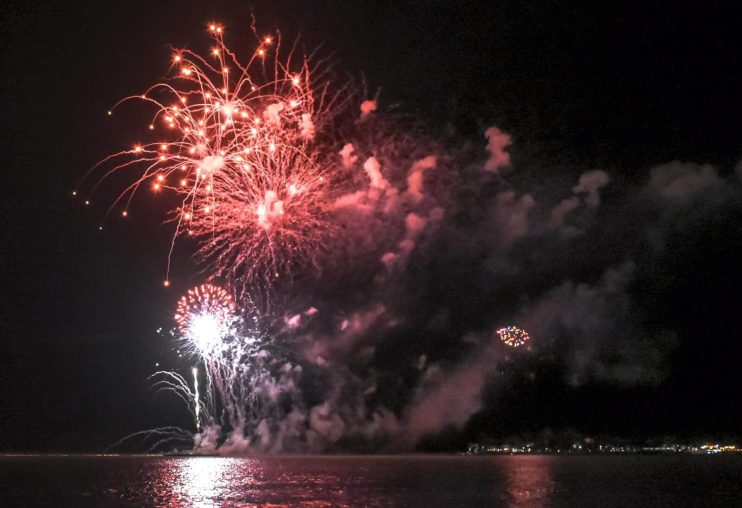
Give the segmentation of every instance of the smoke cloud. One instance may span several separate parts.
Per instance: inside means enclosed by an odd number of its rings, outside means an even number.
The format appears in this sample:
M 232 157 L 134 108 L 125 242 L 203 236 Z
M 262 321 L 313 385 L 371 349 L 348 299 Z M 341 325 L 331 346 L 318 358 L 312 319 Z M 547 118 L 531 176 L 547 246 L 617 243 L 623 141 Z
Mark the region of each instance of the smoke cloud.
M 363 143 L 352 139 L 340 151 L 340 165 L 348 169 L 362 156 L 367 188 L 341 196 L 333 207 L 348 223 L 352 244 L 349 263 L 326 283 L 337 291 L 312 301 L 318 313 L 286 324 L 299 339 L 302 361 L 324 382 L 314 404 L 306 403 L 301 380 L 295 384 L 296 396 L 304 402 L 281 423 L 285 428 L 270 438 L 274 448 L 292 439 L 291 449 L 318 451 L 370 446 L 374 449 L 413 449 L 422 439 L 448 429 L 462 429 L 483 408 L 485 393 L 497 389 L 501 367 L 537 355 L 556 358 L 564 370 L 564 383 L 573 386 L 596 381 L 622 386 L 651 385 L 661 382 L 667 371 L 667 359 L 677 339 L 672 326 L 646 326 L 637 286 L 652 284 L 652 274 L 667 252 L 662 243 L 692 214 L 704 221 L 714 221 L 713 208 L 740 204 L 739 183 L 722 178 L 712 166 L 675 162 L 652 168 L 641 185 L 604 197 L 613 182 L 605 170 L 588 170 L 560 192 L 539 196 L 501 183 L 483 193 L 488 173 L 476 173 L 477 164 L 449 157 L 427 145 L 428 154 L 412 160 L 365 152 Z M 485 171 L 496 172 L 510 164 L 510 136 L 494 127 L 486 130 Z M 533 339 L 527 348 L 507 350 L 494 330 L 512 323 L 529 331 Z M 335 295 L 343 294 L 346 301 L 339 304 Z M 622 232 L 604 237 L 618 227 Z

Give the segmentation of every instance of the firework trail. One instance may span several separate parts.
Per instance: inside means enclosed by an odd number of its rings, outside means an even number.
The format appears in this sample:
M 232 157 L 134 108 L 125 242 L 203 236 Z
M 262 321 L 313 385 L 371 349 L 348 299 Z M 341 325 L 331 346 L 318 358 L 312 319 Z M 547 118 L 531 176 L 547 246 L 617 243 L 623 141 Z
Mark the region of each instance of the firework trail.
M 194 412 L 196 428 L 197 432 L 201 428 L 200 413 L 200 397 L 198 385 L 198 370 L 195 366 L 192 370 L 194 381 L 194 400 L 195 398 L 194 407 Z

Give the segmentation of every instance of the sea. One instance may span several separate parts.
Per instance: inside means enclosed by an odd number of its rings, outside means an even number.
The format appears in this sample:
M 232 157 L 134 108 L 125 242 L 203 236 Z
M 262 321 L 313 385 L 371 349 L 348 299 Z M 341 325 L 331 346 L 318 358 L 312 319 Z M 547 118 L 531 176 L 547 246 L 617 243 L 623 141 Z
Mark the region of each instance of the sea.
M 291 456 L 245 458 L 228 457 L 146 456 L 6 456 L 0 457 L 0 506 L 26 506 L 85 507 L 89 506 L 264 507 L 302 506 L 309 507 L 384 507 L 388 506 L 453 507 L 495 506 L 514 507 L 606 506 L 625 507 L 665 506 L 672 507 L 742 507 L 742 456 L 693 456 L 689 455 L 657 456 L 451 456 L 429 455 L 391 456 Z

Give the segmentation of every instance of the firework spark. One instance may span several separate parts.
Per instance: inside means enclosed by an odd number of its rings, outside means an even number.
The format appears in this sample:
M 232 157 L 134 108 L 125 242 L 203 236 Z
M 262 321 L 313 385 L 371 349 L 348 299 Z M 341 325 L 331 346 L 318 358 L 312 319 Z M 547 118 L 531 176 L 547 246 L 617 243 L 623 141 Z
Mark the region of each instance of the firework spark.
M 516 348 L 524 345 L 531 339 L 528 333 L 524 330 L 514 326 L 508 326 L 497 330 L 497 333 L 504 344 L 510 347 Z
M 325 122 L 339 95 L 328 94 L 328 83 L 312 81 L 307 58 L 295 63 L 293 51 L 288 53 L 283 64 L 279 59 L 280 35 L 259 37 L 254 52 L 243 61 L 225 45 L 222 25 L 210 24 L 209 31 L 214 44 L 208 57 L 189 50 L 174 50 L 171 68 L 174 74 L 168 81 L 154 85 L 143 94 L 125 98 L 116 105 L 137 98 L 156 108 L 148 127 L 153 140 L 112 155 L 100 163 L 112 165 L 101 179 L 124 170 L 131 170 L 135 175 L 110 209 L 118 207 L 122 216 L 127 218 L 133 197 L 138 190 L 148 187 L 155 193 L 169 193 L 175 196 L 170 218 L 176 225 L 170 255 L 177 237 L 190 237 L 198 242 L 198 258 L 209 266 L 212 277 L 223 277 L 234 287 L 254 282 L 267 283 L 305 263 L 316 263 L 315 254 L 326 245 L 326 236 L 332 229 L 324 211 L 330 189 L 330 177 L 314 141 L 315 135 Z

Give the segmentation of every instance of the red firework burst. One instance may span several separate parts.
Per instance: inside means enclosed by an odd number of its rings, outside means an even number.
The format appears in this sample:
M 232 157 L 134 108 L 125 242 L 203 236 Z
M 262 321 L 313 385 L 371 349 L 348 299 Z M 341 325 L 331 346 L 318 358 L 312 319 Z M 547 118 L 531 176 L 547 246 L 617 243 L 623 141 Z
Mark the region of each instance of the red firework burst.
M 176 224 L 174 237 L 187 236 L 197 240 L 199 258 L 209 266 L 212 277 L 222 277 L 235 287 L 250 281 L 267 282 L 303 263 L 312 263 L 331 229 L 324 210 L 329 190 L 329 176 L 318 162 L 319 152 L 313 142 L 316 130 L 323 124 L 337 96 L 327 100 L 327 82 L 316 87 L 310 77 L 310 66 L 305 58 L 294 67 L 290 51 L 283 64 L 279 60 L 280 36 L 259 37 L 254 52 L 244 63 L 224 43 L 222 26 L 213 24 L 208 27 L 214 43 L 208 58 L 189 50 L 176 50 L 173 55 L 172 67 L 175 74 L 169 81 L 155 85 L 139 96 L 129 97 L 123 100 L 140 99 L 156 107 L 149 128 L 156 140 L 110 156 L 102 162 L 116 162 L 102 178 L 127 168 L 138 169 L 138 175 L 116 200 L 112 207 L 122 206 L 121 214 L 126 218 L 133 195 L 143 186 L 149 186 L 153 192 L 168 192 L 177 196 L 171 219 Z

